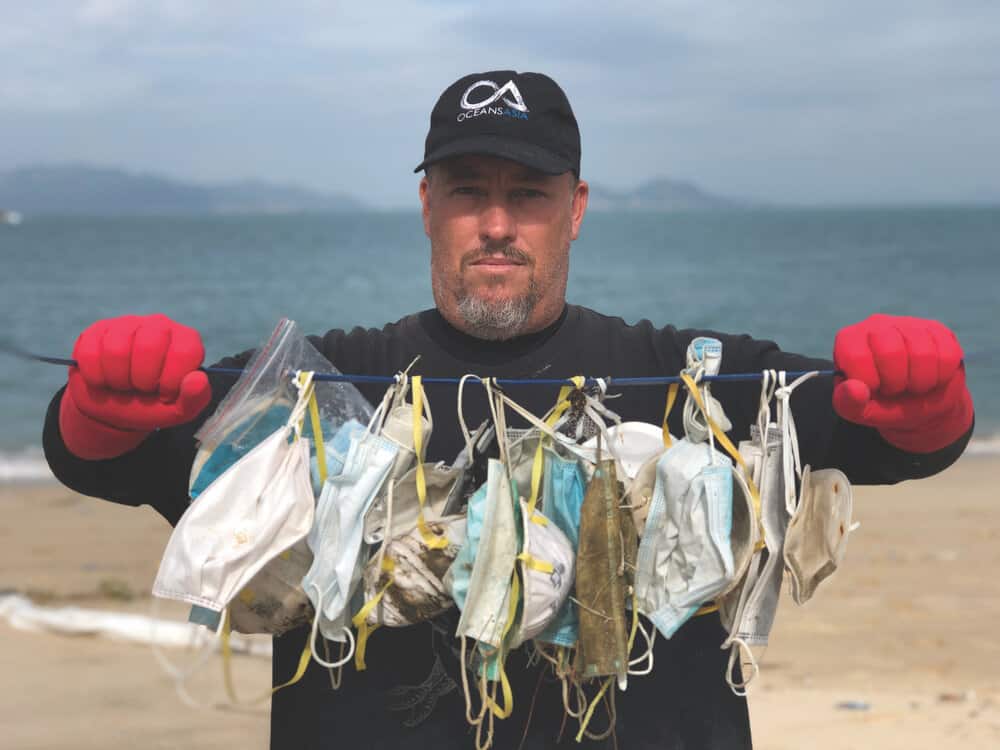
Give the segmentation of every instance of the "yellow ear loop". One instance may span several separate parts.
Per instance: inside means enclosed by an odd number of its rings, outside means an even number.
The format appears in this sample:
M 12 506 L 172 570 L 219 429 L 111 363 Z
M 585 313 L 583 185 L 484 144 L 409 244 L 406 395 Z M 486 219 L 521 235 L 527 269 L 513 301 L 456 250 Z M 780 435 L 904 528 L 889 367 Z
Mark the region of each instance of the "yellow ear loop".
M 306 389 L 309 410 L 319 473 L 321 484 L 326 482 L 327 475 L 327 468 L 324 444 L 317 399 L 315 393 L 315 384 L 313 380 L 314 372 L 303 371 L 298 373 L 298 382 L 300 387 Z M 304 425 L 305 417 L 304 414 L 298 428 L 300 433 Z
M 323 435 L 317 401 L 315 393 L 315 388 L 313 387 L 309 399 L 309 408 L 317 461 L 319 477 L 321 485 L 325 484 L 328 474 Z
M 697 384 L 688 374 L 682 372 L 680 376 L 692 397 L 704 415 L 707 422 L 715 437 L 735 461 L 742 471 L 751 495 L 755 515 L 758 526 L 759 538 L 757 549 L 764 548 L 764 532 L 761 520 L 762 511 L 760 494 L 752 478 L 751 473 L 742 456 L 722 430 L 711 417 L 698 391 Z
M 497 655 L 498 661 L 499 679 L 501 686 L 504 708 L 500 707 L 493 698 L 484 695 L 484 699 L 493 715 L 500 719 L 508 718 L 511 714 L 513 709 L 513 700 L 512 689 L 505 670 L 506 650 L 504 644 L 513 624 L 516 614 L 518 600 L 520 593 L 520 583 L 516 570 L 512 577 L 507 620 L 502 634 L 501 645 Z
M 666 448 L 672 447 L 672 440 L 668 426 L 668 419 L 677 397 L 680 383 L 674 383 L 669 386 L 668 390 L 666 403 L 662 426 L 663 443 Z
M 586 730 L 593 716 L 596 707 L 616 678 L 613 675 L 603 681 L 602 686 L 599 691 L 590 702 L 589 706 L 581 722 L 580 728 L 576 738 L 577 743 L 581 742 L 586 732 Z
M 419 505 L 417 525 L 424 543 L 429 549 L 442 549 L 447 547 L 447 539 L 443 536 L 439 536 L 433 533 L 427 525 L 424 514 L 427 494 L 424 467 L 423 427 L 422 423 L 424 392 L 421 375 L 411 377 L 413 397 L 413 431 L 414 447 L 416 455 L 416 485 Z
M 223 622 L 220 640 L 222 654 L 224 682 L 227 695 L 231 703 L 238 705 L 254 705 L 267 700 L 280 690 L 296 683 L 304 676 L 310 660 L 310 649 L 308 640 L 301 654 L 297 668 L 292 678 L 284 683 L 272 688 L 256 698 L 243 702 L 236 696 L 232 671 L 231 626 L 228 606 L 223 614 Z
M 367 641 L 370 636 L 381 625 L 368 623 L 367 617 L 380 602 L 388 589 L 394 582 L 394 562 L 391 558 L 382 556 L 381 570 L 388 574 L 388 580 L 378 592 L 370 600 L 365 603 L 352 619 L 352 623 L 358 632 L 355 654 L 355 667 L 358 672 L 366 669 L 365 657 Z
M 543 450 L 545 443 L 544 437 L 540 435 L 533 460 L 531 480 L 531 492 L 528 504 L 528 516 L 530 521 L 538 525 L 546 526 L 548 522 L 545 517 L 535 512 L 539 496 L 544 460 Z M 569 394 L 574 391 L 574 386 L 562 386 L 559 392 L 556 403 L 545 421 L 549 427 L 553 427 L 558 420 L 570 405 L 568 398 Z M 585 381 L 584 376 L 574 376 L 572 380 L 577 388 L 582 388 Z

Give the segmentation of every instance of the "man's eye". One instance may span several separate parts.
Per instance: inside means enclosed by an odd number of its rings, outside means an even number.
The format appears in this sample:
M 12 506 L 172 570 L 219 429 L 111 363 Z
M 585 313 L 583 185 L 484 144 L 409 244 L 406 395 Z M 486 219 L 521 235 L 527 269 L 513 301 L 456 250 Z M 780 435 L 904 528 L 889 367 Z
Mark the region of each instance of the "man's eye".
M 517 189 L 512 192 L 513 197 L 519 199 L 535 199 L 544 197 L 545 195 L 542 191 L 535 189 L 524 188 L 520 189 Z
M 452 189 L 452 195 L 465 196 L 478 196 L 483 193 L 482 189 L 474 186 L 458 186 Z

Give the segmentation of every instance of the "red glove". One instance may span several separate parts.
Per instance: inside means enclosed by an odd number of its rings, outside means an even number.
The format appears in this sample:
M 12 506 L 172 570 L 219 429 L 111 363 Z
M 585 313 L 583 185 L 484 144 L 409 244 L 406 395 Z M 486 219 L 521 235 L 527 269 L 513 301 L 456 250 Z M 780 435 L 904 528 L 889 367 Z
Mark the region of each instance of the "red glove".
M 837 332 L 834 348 L 834 364 L 847 376 L 835 384 L 832 401 L 835 411 L 846 420 L 876 428 L 887 442 L 910 453 L 930 453 L 951 444 L 971 428 L 974 413 L 971 396 L 966 386 L 962 350 L 953 332 L 941 323 L 933 320 L 877 314 Z
M 68 383 L 61 402 L 59 422 L 62 439 L 71 453 L 86 460 L 106 459 L 121 455 L 135 448 L 153 429 L 185 423 L 196 417 L 210 401 L 211 391 L 207 375 L 198 369 L 204 359 L 204 348 L 198 331 L 179 324 L 160 314 L 146 316 L 127 316 L 98 321 L 87 328 L 77 340 L 72 354 L 78 366 L 69 368 Z

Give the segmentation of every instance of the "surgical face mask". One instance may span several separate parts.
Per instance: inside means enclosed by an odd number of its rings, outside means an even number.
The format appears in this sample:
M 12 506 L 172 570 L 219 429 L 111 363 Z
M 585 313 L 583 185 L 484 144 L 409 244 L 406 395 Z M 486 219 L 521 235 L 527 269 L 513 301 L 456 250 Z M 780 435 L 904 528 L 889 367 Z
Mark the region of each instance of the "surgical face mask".
M 472 573 L 483 533 L 483 524 L 486 508 L 488 483 L 479 487 L 470 498 L 467 505 L 465 539 L 452 563 L 443 578 L 443 584 L 446 592 L 456 603 L 459 609 L 464 611 Z
M 391 467 L 386 484 L 399 480 L 408 475 L 415 461 L 423 461 L 423 456 L 417 456 L 417 443 L 425 447 L 432 433 L 433 423 L 429 402 L 424 396 L 421 383 L 414 390 L 414 397 L 418 399 L 422 414 L 415 421 L 414 404 L 405 403 L 406 387 L 402 385 L 393 387 L 392 404 L 381 430 L 381 436 L 397 445 L 398 451 Z M 385 531 L 387 508 L 384 488 L 378 495 L 365 515 L 364 524 L 365 541 L 370 544 L 381 542 L 385 537 Z M 411 484 L 415 487 L 413 475 L 409 475 Z M 417 398 L 417 389 L 421 392 Z
M 390 539 L 379 554 L 372 557 L 365 568 L 364 579 L 365 601 L 375 601 L 366 618 L 369 625 L 385 625 L 391 627 L 401 627 L 415 624 L 434 618 L 453 606 L 454 601 L 446 590 L 443 580 L 466 540 L 466 518 L 462 516 L 452 516 L 427 522 L 432 533 L 447 540 L 447 545 L 440 548 L 428 547 L 415 525 L 405 532 Z
M 628 664 L 628 638 L 625 609 L 625 602 L 629 583 L 627 572 L 635 558 L 634 526 L 622 522 L 629 518 L 621 509 L 613 458 L 598 463 L 586 492 L 581 509 L 576 578 L 576 597 L 579 602 L 578 672 L 582 678 L 615 675 L 622 690 L 627 682 Z
M 546 449 L 542 503 L 549 520 L 562 531 L 574 552 L 577 548 L 579 537 L 580 513 L 583 502 L 586 480 L 577 460 L 567 460 Z M 536 638 L 539 641 L 569 647 L 577 644 L 579 619 L 576 606 L 568 596 L 554 618 Z
M 847 538 L 852 528 L 852 491 L 847 477 L 837 469 L 812 470 L 806 465 L 802 477 L 800 498 L 795 514 L 789 522 L 784 547 L 784 560 L 791 577 L 793 598 L 797 604 L 803 604 L 811 598 L 817 586 L 836 571 L 846 554 Z
M 760 488 L 762 523 L 765 544 L 752 562 L 735 602 L 731 605 L 730 616 L 723 619 L 731 633 L 724 646 L 738 640 L 748 646 L 767 646 L 779 601 L 784 568 L 783 559 L 783 548 L 788 519 L 784 501 L 780 432 L 774 424 L 768 428 L 766 444 L 762 444 L 760 432 L 756 425 L 751 428 L 751 442 L 740 444 L 740 451 L 749 466 L 754 467 L 754 482 Z
M 452 567 L 456 574 L 452 577 L 452 595 L 463 610 L 457 628 L 457 636 L 471 638 L 489 647 L 499 648 L 510 622 L 511 581 L 518 551 L 518 530 L 509 480 L 503 463 L 491 458 L 488 468 L 488 477 L 485 495 L 475 494 L 469 504 L 466 546 L 472 546 L 474 558 L 464 598 L 455 587 L 455 578 L 465 573 L 458 566 L 468 564 L 468 555 L 463 559 L 464 547 Z M 472 503 L 481 497 L 481 507 L 474 508 Z
M 267 633 L 278 635 L 312 621 L 314 610 L 301 586 L 302 578 L 312 564 L 313 557 L 306 540 L 302 539 L 290 548 L 274 558 L 257 573 L 230 603 L 230 624 L 234 631 L 244 633 Z M 328 475 L 340 474 L 349 445 L 350 436 L 364 431 L 365 426 L 351 418 L 324 444 Z M 218 614 L 195 605 L 188 619 L 215 629 L 219 626 Z M 315 495 L 321 492 L 317 457 L 313 456 L 311 462 L 312 484 Z
M 215 614 L 214 622 L 221 621 L 221 613 L 233 598 L 265 565 L 304 537 L 313 524 L 314 502 L 309 476 L 309 444 L 300 434 L 300 425 L 312 395 L 311 378 L 307 375 L 300 383 L 299 400 L 285 424 L 214 479 L 189 507 L 175 528 L 165 550 L 153 589 L 154 595 L 188 602 Z
M 337 476 L 342 472 L 351 443 L 352 438 L 358 438 L 365 429 L 364 425 L 353 418 L 346 422 L 336 431 L 331 439 L 325 443 L 325 448 L 327 476 Z M 323 483 L 321 479 L 317 457 L 313 457 L 311 461 L 311 476 L 314 493 L 317 497 L 321 494 Z
M 697 337 L 689 344 L 686 355 L 688 372 L 697 380 L 704 375 L 711 376 L 718 375 L 721 369 L 722 359 L 722 343 L 717 339 L 706 337 Z M 702 442 L 708 438 L 710 430 L 704 412 L 698 408 L 692 399 L 688 399 L 685 403 L 683 414 L 685 433 L 692 442 Z M 710 385 L 706 384 L 700 387 L 703 400 L 709 416 L 720 428 L 723 433 L 731 430 L 732 424 L 725 414 L 720 402 L 711 395 Z
M 636 594 L 639 608 L 667 639 L 705 602 L 715 597 L 734 580 L 734 566 L 730 541 L 732 527 L 733 485 L 732 462 L 706 444 L 694 444 L 685 438 L 673 444 L 660 459 L 657 469 L 657 480 L 644 534 L 640 543 L 636 571 Z
M 366 429 L 360 436 L 353 437 L 341 474 L 327 479 L 316 507 L 316 521 L 307 538 L 315 560 L 301 582 L 320 619 L 320 624 L 329 623 L 322 631 L 327 638 L 341 641 L 345 611 L 360 577 L 358 560 L 361 553 L 364 515 L 388 475 L 398 452 L 398 445 Z

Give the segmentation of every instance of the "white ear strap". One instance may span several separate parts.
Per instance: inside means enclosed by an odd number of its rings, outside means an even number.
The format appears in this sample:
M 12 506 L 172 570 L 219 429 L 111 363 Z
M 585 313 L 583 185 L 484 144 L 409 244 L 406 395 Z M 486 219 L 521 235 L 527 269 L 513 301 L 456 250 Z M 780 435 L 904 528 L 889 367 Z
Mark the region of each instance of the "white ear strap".
M 463 401 L 464 389 L 466 381 L 473 378 L 482 381 L 479 377 L 473 374 L 466 374 L 460 378 L 457 393 L 457 416 L 460 427 L 466 446 L 466 450 L 469 463 L 471 464 L 474 454 L 474 449 L 472 437 L 467 425 L 464 415 Z
M 787 513 L 794 514 L 797 502 L 795 490 L 795 478 L 802 476 L 797 433 L 790 401 L 793 391 L 804 382 L 817 375 L 818 371 L 812 371 L 801 376 L 791 383 L 786 385 L 786 372 L 781 370 L 778 374 L 779 387 L 775 390 L 775 397 L 778 403 L 778 425 L 781 432 L 785 501 Z M 762 440 L 766 442 L 766 435 L 762 435 Z

